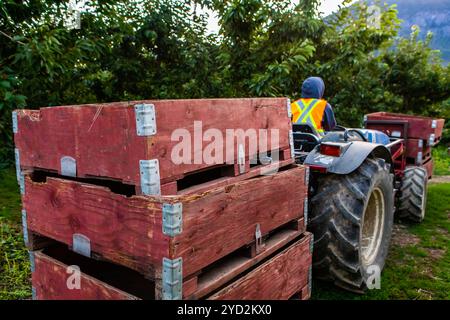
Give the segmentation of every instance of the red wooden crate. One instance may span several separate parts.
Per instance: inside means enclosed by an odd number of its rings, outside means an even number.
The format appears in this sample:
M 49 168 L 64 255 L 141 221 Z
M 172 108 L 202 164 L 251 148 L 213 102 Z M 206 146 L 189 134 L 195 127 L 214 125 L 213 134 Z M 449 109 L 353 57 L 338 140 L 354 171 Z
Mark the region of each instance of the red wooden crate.
M 273 258 L 264 263 L 211 296 L 209 299 L 216 300 L 287 300 L 297 293 L 299 293 L 301 299 L 308 299 L 310 296 L 312 253 L 311 240 L 311 234 L 306 233 L 304 238 L 295 243 Z
M 390 121 L 406 121 L 408 124 L 407 136 L 400 136 L 406 138 L 422 139 L 428 141 L 431 146 L 436 144 L 441 140 L 444 124 L 444 119 L 435 119 L 427 117 L 411 115 L 390 113 L 386 112 L 379 112 L 366 115 L 365 119 L 369 121 L 381 121 L 385 120 Z M 390 131 L 389 129 L 390 124 L 386 124 L 385 127 Z M 389 136 L 395 136 L 390 132 Z
M 270 237 L 266 251 L 257 257 L 248 257 L 236 254 L 209 270 L 198 288 L 190 288 L 187 280 L 183 285 L 183 299 L 197 299 L 201 298 L 220 299 L 226 299 L 230 297 L 241 300 L 248 299 L 287 299 L 295 295 L 302 299 L 309 299 L 311 285 L 311 262 L 312 238 L 310 233 L 299 236 L 289 236 L 286 230 Z M 115 300 L 154 299 L 155 282 L 144 278 L 136 272 L 108 263 L 87 258 L 71 252 L 58 244 L 41 251 L 31 252 L 33 298 L 40 300 Z M 79 274 L 79 283 L 74 280 L 74 266 Z
M 275 174 L 238 182 L 200 193 L 166 197 L 134 196 L 129 197 L 115 193 L 105 187 L 49 177 L 44 181 L 34 181 L 27 175 L 23 200 L 26 225 L 31 232 L 69 245 L 79 252 L 85 250 L 82 245 L 87 243 L 87 255 L 103 258 L 141 272 L 151 278 L 160 278 L 164 257 L 174 261 L 182 257 L 182 271 L 183 277 L 195 274 L 205 267 L 243 246 L 254 242 L 256 229 L 258 225 L 262 236 L 287 223 L 303 219 L 304 203 L 307 195 L 306 167 L 293 166 Z
M 145 188 L 154 183 L 158 175 L 161 184 L 181 179 L 187 174 L 204 170 L 225 163 L 227 154 L 235 156 L 229 159 L 231 163 L 243 165 L 241 173 L 250 169 L 249 161 L 259 154 L 269 151 L 279 152 L 284 160 L 291 158 L 290 147 L 290 136 L 291 124 L 287 109 L 289 99 L 281 98 L 255 98 L 253 99 L 225 99 L 142 101 L 51 107 L 38 110 L 16 110 L 13 114 L 14 137 L 21 169 L 26 170 L 44 169 L 68 176 L 75 176 L 85 178 L 99 177 L 106 178 Z M 212 141 L 203 141 L 202 136 L 208 129 L 217 129 L 226 142 L 227 129 L 242 130 L 254 129 L 261 143 L 256 150 L 250 150 L 247 141 L 240 159 L 238 142 L 223 144 L 223 161 L 208 163 L 202 160 L 201 154 Z M 181 129 L 190 136 L 193 143 L 191 150 L 191 164 L 177 164 L 172 161 L 171 153 L 182 138 L 171 136 L 176 129 Z M 279 141 L 278 145 L 272 145 L 271 132 L 264 136 L 259 129 L 278 130 Z M 202 121 L 202 132 L 195 132 L 195 121 Z M 151 178 L 146 177 L 147 172 L 155 173 Z M 134 107 L 145 105 L 144 111 Z M 153 191 L 149 194 L 158 194 Z

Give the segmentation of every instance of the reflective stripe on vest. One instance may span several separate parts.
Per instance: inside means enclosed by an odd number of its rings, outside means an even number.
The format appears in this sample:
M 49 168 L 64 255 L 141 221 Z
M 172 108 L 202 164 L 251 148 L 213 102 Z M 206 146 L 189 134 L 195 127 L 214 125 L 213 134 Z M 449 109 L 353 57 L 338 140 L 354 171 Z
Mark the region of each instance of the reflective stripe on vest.
M 318 133 L 323 134 L 322 121 L 327 103 L 325 100 L 319 99 L 301 99 L 296 101 L 291 104 L 291 108 L 293 117 L 292 120 L 294 124 L 310 124 Z

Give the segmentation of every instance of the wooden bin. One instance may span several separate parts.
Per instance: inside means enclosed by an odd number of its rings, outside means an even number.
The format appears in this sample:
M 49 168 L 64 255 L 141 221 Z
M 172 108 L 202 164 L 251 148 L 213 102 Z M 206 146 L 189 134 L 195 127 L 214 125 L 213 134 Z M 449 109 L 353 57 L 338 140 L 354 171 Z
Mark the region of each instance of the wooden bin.
M 445 119 L 435 119 L 427 117 L 412 115 L 383 112 L 378 112 L 376 113 L 372 113 L 365 116 L 365 121 L 367 121 L 371 124 L 366 126 L 367 128 L 380 130 L 388 134 L 389 136 L 405 138 L 421 139 L 427 141 L 427 144 L 431 146 L 436 145 L 441 140 Z M 399 129 L 397 124 L 403 122 L 407 123 L 406 135 Z
M 269 253 L 262 258 L 253 258 L 235 255 L 211 268 L 201 284 L 202 288 L 194 293 L 183 290 L 183 299 L 234 299 L 239 300 L 266 299 L 288 299 L 294 297 L 302 299 L 308 299 L 311 291 L 311 279 L 312 239 L 311 234 L 305 233 L 290 240 L 285 246 L 274 245 L 278 240 L 280 244 L 281 235 L 269 243 Z M 112 264 L 87 258 L 67 250 L 62 245 L 55 245 L 40 251 L 30 252 L 30 257 L 32 264 L 32 290 L 34 299 L 43 300 L 120 300 L 154 299 L 154 282 L 131 270 Z
M 75 251 L 84 255 L 113 262 L 135 270 L 151 279 L 162 279 L 164 271 L 171 267 L 180 266 L 179 271 L 183 279 L 194 278 L 191 282 L 194 286 L 198 276 L 204 268 L 233 252 L 246 246 L 255 244 L 255 235 L 260 234 L 262 238 L 278 228 L 288 224 L 297 225 L 297 232 L 301 231 L 305 224 L 303 219 L 307 194 L 307 171 L 305 167 L 292 165 L 273 175 L 255 178 L 230 184 L 200 193 L 175 196 L 130 196 L 116 193 L 105 187 L 51 177 L 39 177 L 27 176 L 25 180 L 25 194 L 23 198 L 23 210 L 25 230 L 30 249 L 35 250 L 47 245 L 45 239 L 52 239 L 70 246 Z M 161 293 L 160 288 L 156 288 L 157 294 Z
M 232 176 L 249 172 L 252 160 L 257 159 L 259 155 L 269 153 L 272 158 L 276 156 L 282 160 L 292 159 L 290 139 L 291 123 L 288 112 L 288 98 L 250 98 L 248 99 L 219 99 L 139 101 L 42 108 L 38 110 L 17 110 L 13 112 L 13 126 L 18 166 L 24 171 L 45 170 L 65 176 L 72 176 L 82 178 L 99 178 L 112 180 L 137 187 L 139 194 L 158 194 L 165 184 L 180 180 L 195 172 L 201 172 L 223 166 L 221 170 Z M 203 153 L 212 142 L 213 133 L 220 134 L 223 139 L 223 149 L 217 148 L 217 154 L 223 151 L 223 156 L 206 161 L 203 157 Z M 182 163 L 173 160 L 172 153 L 176 151 L 180 141 L 191 141 L 190 155 L 186 149 L 187 159 Z M 250 131 L 254 133 L 258 143 L 253 149 L 248 146 Z M 237 134 L 240 129 L 242 140 L 235 138 L 227 142 L 227 135 Z M 173 193 L 174 186 L 167 193 Z

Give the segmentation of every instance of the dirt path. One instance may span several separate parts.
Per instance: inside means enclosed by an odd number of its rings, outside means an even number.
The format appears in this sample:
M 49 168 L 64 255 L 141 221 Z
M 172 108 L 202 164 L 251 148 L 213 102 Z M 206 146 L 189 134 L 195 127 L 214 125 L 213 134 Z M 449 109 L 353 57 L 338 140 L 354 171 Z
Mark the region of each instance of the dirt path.
M 437 177 L 433 177 L 429 182 L 429 184 L 435 184 L 450 183 L 450 176 L 435 176 Z

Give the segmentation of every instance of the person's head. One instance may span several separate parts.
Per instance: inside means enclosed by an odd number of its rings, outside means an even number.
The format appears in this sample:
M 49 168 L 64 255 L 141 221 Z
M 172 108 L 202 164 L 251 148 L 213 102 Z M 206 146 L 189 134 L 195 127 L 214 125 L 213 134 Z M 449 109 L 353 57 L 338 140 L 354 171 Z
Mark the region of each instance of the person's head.
M 325 89 L 325 85 L 323 80 L 319 77 L 309 77 L 303 82 L 302 89 L 302 98 L 307 98 L 322 99 L 324 94 Z

